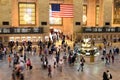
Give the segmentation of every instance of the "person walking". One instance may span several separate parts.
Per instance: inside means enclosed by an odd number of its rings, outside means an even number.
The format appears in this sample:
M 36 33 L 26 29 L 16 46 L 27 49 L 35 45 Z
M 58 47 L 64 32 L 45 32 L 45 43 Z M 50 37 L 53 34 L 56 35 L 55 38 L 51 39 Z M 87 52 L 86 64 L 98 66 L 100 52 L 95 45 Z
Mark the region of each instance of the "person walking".
M 12 80 L 16 80 L 15 71 L 14 69 L 12 72 Z
M 28 58 L 27 62 L 26 60 L 27 68 L 28 69 L 30 70 L 31 64 L 31 60 Z
M 107 54 L 105 57 L 105 66 L 108 66 L 109 64 L 109 60 Z
M 109 80 L 108 77 L 107 73 L 105 72 L 103 72 L 103 80 Z
M 53 63 L 54 61 L 53 65 L 54 63 L 54 68 L 56 68 L 56 63 L 57 65 L 56 60 L 56 59 L 57 58 L 53 57 Z
M 108 80 L 112 80 L 112 75 L 109 70 L 105 71 L 107 72 L 107 76 Z
M 114 63 L 114 57 L 113 53 L 111 57 L 112 59 L 112 63 Z
M 60 59 L 59 64 L 60 72 L 62 72 L 63 68 L 62 70 L 63 66 L 63 61 L 64 60 Z
M 11 59 L 12 61 L 10 54 L 8 57 L 8 62 L 10 68 L 11 66 Z
M 52 78 L 52 70 L 51 65 L 48 65 L 48 77 Z
M 82 73 L 83 71 L 84 62 L 80 61 L 80 66 L 79 64 L 78 72 L 81 68 Z
M 79 72 L 80 68 L 83 73 L 83 69 L 85 61 L 84 57 L 82 57 L 80 61 L 80 64 L 78 70 Z
M 107 71 L 103 72 L 103 80 L 112 80 L 112 76 L 110 72 L 108 71 L 110 70 L 105 70 Z

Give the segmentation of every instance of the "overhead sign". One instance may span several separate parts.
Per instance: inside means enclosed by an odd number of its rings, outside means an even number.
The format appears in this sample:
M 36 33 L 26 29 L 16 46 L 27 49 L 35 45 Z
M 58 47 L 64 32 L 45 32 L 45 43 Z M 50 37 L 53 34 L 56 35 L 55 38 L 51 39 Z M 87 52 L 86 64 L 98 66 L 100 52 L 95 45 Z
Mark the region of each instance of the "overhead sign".
M 43 33 L 43 27 L 33 27 L 21 28 L 17 27 L 19 28 L 15 27 L 11 27 L 9 28 L 0 28 L 0 34 L 39 34 Z
M 116 33 L 120 32 L 120 27 L 82 27 L 82 32 L 85 33 Z

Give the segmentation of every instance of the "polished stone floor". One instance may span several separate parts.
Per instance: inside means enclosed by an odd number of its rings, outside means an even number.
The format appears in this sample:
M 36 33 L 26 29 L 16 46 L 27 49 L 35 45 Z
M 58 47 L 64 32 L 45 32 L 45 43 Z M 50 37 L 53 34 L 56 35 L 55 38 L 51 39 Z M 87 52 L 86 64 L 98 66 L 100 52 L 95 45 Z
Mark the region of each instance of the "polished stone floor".
M 83 72 L 79 71 L 79 73 L 77 70 L 78 66 L 78 62 L 77 64 L 76 62 L 74 66 L 69 66 L 68 64 L 64 64 L 63 72 L 60 72 L 58 68 L 54 69 L 53 67 L 52 72 L 52 78 L 49 78 L 47 75 L 47 70 L 43 69 L 41 66 L 40 58 L 37 56 L 31 56 L 32 63 L 33 67 L 32 71 L 25 70 L 24 75 L 25 73 L 25 80 L 102 80 L 102 76 L 103 72 L 107 70 L 107 69 L 110 70 L 111 74 L 113 75 L 113 79 L 111 80 L 120 80 L 120 56 L 116 56 L 115 62 L 114 64 L 110 64 L 110 65 L 106 67 L 104 63 L 105 62 L 102 62 L 99 58 L 96 62 L 92 63 L 89 62 L 89 58 L 88 57 L 88 62 L 87 60 L 84 67 L 84 71 Z M 11 74 L 12 68 L 9 68 L 6 60 L 2 61 L 0 61 L 0 80 L 11 80 Z
M 112 75 L 113 77 L 113 79 L 111 80 L 120 80 L 120 55 L 116 55 L 115 58 L 115 62 L 114 64 L 110 64 L 110 65 L 106 67 L 104 62 L 102 61 L 101 60 L 101 56 L 96 57 L 95 62 L 93 63 L 90 62 L 89 59 L 90 61 L 89 57 L 85 57 L 86 61 L 85 65 L 84 66 L 84 70 L 83 72 L 79 71 L 79 72 L 77 71 L 78 67 L 79 64 L 77 63 L 76 62 L 74 66 L 69 66 L 68 64 L 64 64 L 63 71 L 64 72 L 60 72 L 59 69 L 59 68 L 54 69 L 53 67 L 52 70 L 52 78 L 50 78 L 46 75 L 48 74 L 47 70 L 43 69 L 41 66 L 41 62 L 39 57 L 37 56 L 30 56 L 32 63 L 33 67 L 32 71 L 26 70 L 24 72 L 25 76 L 25 80 L 103 80 L 102 78 L 103 72 L 107 70 L 108 69 Z M 9 68 L 8 65 L 7 60 L 5 59 L 2 61 L 0 61 L 0 80 L 11 80 L 11 78 L 12 68 Z M 52 58 L 50 55 L 49 59 L 49 63 L 51 63 Z M 116 45 L 119 46 L 119 44 Z

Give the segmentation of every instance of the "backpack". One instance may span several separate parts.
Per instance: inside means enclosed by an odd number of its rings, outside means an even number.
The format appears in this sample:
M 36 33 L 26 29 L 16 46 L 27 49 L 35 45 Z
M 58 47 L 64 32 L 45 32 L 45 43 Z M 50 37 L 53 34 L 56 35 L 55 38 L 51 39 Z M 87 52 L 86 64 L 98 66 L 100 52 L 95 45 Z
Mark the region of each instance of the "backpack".
M 13 61 L 14 64 L 17 64 L 17 60 L 16 57 Z

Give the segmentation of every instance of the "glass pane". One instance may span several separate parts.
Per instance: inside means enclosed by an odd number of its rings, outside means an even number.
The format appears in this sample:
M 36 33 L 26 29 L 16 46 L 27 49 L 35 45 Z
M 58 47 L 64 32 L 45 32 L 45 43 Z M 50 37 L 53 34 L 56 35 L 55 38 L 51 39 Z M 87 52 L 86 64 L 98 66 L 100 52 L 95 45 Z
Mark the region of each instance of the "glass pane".
M 36 18 L 35 17 L 35 4 L 33 3 L 25 4 L 27 3 L 19 3 L 19 16 L 20 22 L 19 20 L 20 25 L 24 25 L 35 24 L 36 19 L 35 21 Z

